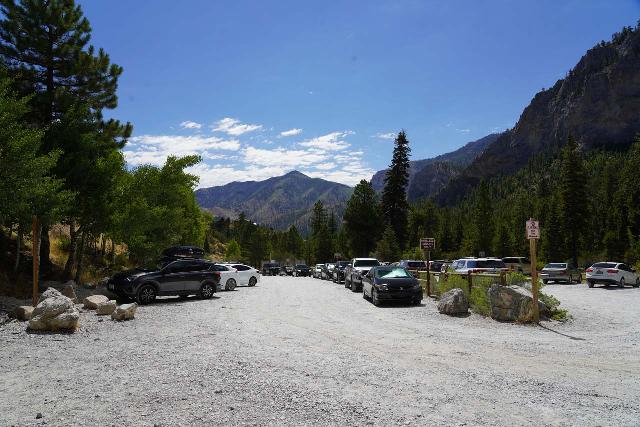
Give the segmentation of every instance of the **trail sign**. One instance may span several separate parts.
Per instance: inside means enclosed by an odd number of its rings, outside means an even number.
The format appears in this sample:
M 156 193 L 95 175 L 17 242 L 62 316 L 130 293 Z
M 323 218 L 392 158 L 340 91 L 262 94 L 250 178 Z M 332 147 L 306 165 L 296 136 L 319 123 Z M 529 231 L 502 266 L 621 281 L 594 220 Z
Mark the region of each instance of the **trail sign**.
M 435 249 L 435 238 L 421 238 L 420 241 L 420 245 L 421 249 L 426 250 L 430 250 Z
M 540 239 L 540 235 L 539 222 L 536 220 L 531 219 L 526 222 L 526 225 L 527 239 Z

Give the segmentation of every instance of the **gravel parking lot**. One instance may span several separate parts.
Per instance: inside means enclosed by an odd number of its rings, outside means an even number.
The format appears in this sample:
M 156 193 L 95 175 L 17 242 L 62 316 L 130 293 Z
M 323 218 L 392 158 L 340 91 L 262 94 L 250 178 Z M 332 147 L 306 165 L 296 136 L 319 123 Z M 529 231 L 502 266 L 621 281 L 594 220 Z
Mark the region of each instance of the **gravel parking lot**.
M 584 285 L 549 285 L 545 289 L 559 298 L 575 317 L 568 323 L 543 322 L 543 327 L 503 324 L 474 315 L 458 319 L 439 315 L 432 300 L 425 300 L 421 307 L 395 306 L 377 308 L 342 286 L 312 278 L 265 277 L 257 287 L 221 293 L 213 300 L 167 298 L 154 305 L 139 308 L 134 322 L 99 321 L 93 313 L 83 313 L 81 330 L 74 334 L 26 334 L 26 323 L 12 322 L 0 327 L 0 425 L 193 425 L 216 424 L 268 425 L 590 425 L 640 425 L 640 289 L 588 288 Z

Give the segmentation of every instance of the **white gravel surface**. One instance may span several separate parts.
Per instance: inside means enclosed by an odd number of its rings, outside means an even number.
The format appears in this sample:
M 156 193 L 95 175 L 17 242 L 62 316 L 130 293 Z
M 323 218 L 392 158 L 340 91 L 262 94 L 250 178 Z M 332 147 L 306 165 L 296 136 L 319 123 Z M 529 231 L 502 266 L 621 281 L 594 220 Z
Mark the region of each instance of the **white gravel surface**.
M 74 334 L 25 334 L 26 323 L 13 321 L 0 326 L 0 425 L 274 425 L 538 425 L 623 426 L 640 425 L 640 289 L 589 289 L 584 285 L 548 285 L 545 290 L 557 296 L 575 317 L 568 323 L 545 322 L 539 327 L 500 323 L 474 315 L 458 319 L 438 314 L 433 301 L 426 299 L 421 307 L 395 306 L 377 308 L 341 285 L 309 278 L 265 277 L 257 287 L 219 293 L 213 300 L 167 298 L 154 305 L 139 307 L 135 321 L 116 323 L 87 311 L 81 315 L 82 328 Z

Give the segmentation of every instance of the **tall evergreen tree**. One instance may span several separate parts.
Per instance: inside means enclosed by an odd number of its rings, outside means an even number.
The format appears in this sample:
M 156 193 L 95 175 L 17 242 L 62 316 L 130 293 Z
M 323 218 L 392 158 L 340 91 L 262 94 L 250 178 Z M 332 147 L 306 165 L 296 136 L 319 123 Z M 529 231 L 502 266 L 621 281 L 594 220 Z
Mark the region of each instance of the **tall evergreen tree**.
M 378 242 L 376 246 L 376 256 L 379 260 L 387 262 L 399 261 L 401 253 L 393 228 L 389 224 L 385 229 L 380 240 Z
M 51 0 L 45 1 L 23 0 L 0 0 L 0 10 L 4 18 L 0 22 L 0 57 L 16 79 L 18 89 L 26 94 L 33 94 L 30 104 L 32 113 L 29 119 L 30 124 L 46 129 L 42 149 L 44 153 L 60 149 L 62 159 L 65 155 L 65 140 L 52 137 L 49 126 L 61 119 L 73 105 L 85 105 L 100 122 L 102 108 L 115 108 L 117 104 L 116 90 L 118 78 L 123 68 L 111 63 L 109 57 L 102 49 L 97 51 L 89 44 L 91 28 L 80 7 L 72 0 Z M 50 266 L 48 224 L 44 222 L 42 232 L 41 257 L 43 268 Z M 131 130 L 121 129 L 125 134 Z M 115 127 L 121 126 L 114 122 Z
M 493 216 L 494 210 L 492 204 L 490 189 L 488 183 L 483 180 L 479 185 L 475 197 L 475 201 L 473 211 L 473 220 L 475 227 L 476 240 L 475 247 L 478 252 L 483 252 L 488 256 L 491 252 L 494 235 Z
M 391 164 L 385 178 L 385 183 L 382 195 L 382 208 L 385 224 L 390 225 L 393 229 L 396 235 L 401 250 L 405 249 L 407 237 L 408 213 L 409 207 L 406 193 L 409 177 L 409 170 L 410 166 L 409 159 L 410 151 L 409 142 L 404 131 L 401 131 L 396 138 Z
M 359 184 L 355 187 L 352 195 L 347 204 L 344 216 L 344 227 L 347 234 L 352 256 L 368 256 L 370 252 L 374 250 L 377 241 L 380 234 L 383 221 L 379 206 L 377 194 L 369 182 L 365 180 L 361 180 Z
M 561 226 L 565 241 L 566 254 L 576 266 L 578 262 L 578 255 L 584 230 L 588 222 L 588 213 L 586 184 L 586 177 L 584 170 L 583 161 L 576 143 L 573 137 L 569 136 L 568 140 L 562 151 L 562 163 L 559 183 L 560 209 Z

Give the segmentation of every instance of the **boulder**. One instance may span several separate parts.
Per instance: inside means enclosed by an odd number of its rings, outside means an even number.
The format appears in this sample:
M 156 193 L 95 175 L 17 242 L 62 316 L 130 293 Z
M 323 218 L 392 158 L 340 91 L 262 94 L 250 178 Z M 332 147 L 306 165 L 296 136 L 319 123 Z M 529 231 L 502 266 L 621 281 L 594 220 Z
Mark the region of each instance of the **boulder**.
M 77 298 L 75 290 L 75 281 L 71 280 L 64 284 L 64 285 L 62 289 L 62 293 L 63 295 L 68 297 L 69 298 L 75 303 L 77 302 Z
M 123 304 L 117 307 L 115 311 L 113 312 L 111 316 L 113 320 L 121 321 L 126 320 L 133 320 L 137 309 L 138 305 L 137 303 L 131 303 L 129 304 Z
M 102 302 L 98 304 L 97 303 L 96 314 L 99 315 L 110 315 L 116 310 L 117 304 L 115 300 L 109 300 L 106 302 Z
M 488 291 L 491 309 L 491 317 L 496 320 L 505 321 L 515 321 L 524 323 L 533 321 L 533 299 L 532 294 L 528 289 L 515 285 L 507 286 L 493 285 Z M 539 301 L 539 310 L 541 314 L 548 312 L 547 308 L 543 302 Z
M 454 288 L 444 293 L 440 298 L 437 308 L 440 313 L 451 315 L 462 315 L 468 313 L 469 303 L 467 298 L 463 290 L 459 288 Z
M 103 295 L 92 295 L 85 298 L 84 298 L 83 302 L 84 308 L 88 309 L 92 309 L 92 310 L 97 308 L 98 304 L 106 302 L 110 301 L 109 300 L 109 298 Z
M 12 316 L 18 320 L 23 321 L 27 321 L 31 319 L 34 308 L 35 307 L 29 306 L 17 306 L 13 311 Z
M 37 306 L 33 309 L 32 315 L 29 321 L 29 329 L 34 330 L 50 331 L 69 330 L 76 330 L 79 325 L 79 312 L 71 299 L 63 295 L 54 288 L 48 288 L 40 297 L 40 301 Z

